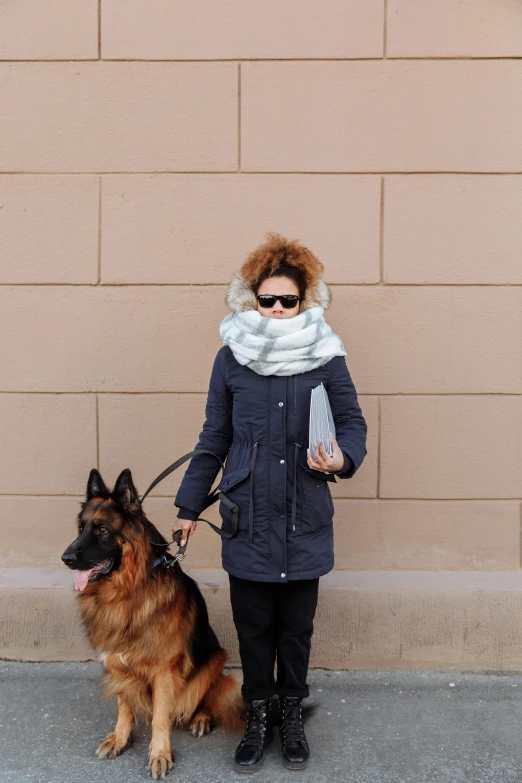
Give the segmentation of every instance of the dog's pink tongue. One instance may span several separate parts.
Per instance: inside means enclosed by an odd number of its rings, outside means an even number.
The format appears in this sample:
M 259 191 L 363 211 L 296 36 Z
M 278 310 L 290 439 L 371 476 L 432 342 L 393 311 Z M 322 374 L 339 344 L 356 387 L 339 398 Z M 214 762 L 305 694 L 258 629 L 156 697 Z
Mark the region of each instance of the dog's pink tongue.
M 83 591 L 87 585 L 89 577 L 94 569 L 93 568 L 88 570 L 75 570 L 75 590 L 79 591 Z

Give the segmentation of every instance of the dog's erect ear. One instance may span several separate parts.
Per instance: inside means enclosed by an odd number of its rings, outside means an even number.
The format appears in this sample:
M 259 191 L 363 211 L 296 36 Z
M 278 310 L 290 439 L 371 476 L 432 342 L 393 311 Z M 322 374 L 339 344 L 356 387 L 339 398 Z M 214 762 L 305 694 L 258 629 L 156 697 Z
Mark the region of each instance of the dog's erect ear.
M 121 472 L 116 481 L 112 494 L 124 507 L 130 507 L 137 503 L 138 499 L 138 494 L 133 482 L 131 472 L 128 467 Z
M 95 467 L 90 472 L 87 486 L 86 495 L 87 501 L 94 497 L 109 497 L 109 489 L 105 484 L 100 473 Z

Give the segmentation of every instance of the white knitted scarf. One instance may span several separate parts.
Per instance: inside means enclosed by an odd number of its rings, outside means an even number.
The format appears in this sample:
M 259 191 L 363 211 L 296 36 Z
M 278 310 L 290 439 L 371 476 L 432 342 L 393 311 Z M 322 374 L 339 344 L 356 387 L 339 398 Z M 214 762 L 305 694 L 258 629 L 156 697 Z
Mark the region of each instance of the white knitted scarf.
M 319 305 L 309 308 L 295 316 L 288 318 L 275 318 L 263 316 L 260 312 L 254 309 L 230 313 L 221 322 L 219 330 L 222 341 L 230 347 L 237 361 L 261 375 L 289 376 L 305 372 L 323 365 L 336 356 L 347 356 L 341 339 L 326 322 L 323 315 L 325 309 Z

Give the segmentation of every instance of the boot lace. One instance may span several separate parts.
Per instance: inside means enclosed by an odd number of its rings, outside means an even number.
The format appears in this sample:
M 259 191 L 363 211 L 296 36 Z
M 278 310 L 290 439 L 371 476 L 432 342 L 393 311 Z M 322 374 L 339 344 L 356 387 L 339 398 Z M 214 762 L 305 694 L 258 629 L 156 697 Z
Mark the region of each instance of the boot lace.
M 247 724 L 243 738 L 240 743 L 240 747 L 249 744 L 253 744 L 262 745 L 266 728 L 267 714 L 266 707 L 256 707 L 253 705 L 248 705 L 246 713 Z
M 283 740 L 285 744 L 292 741 L 302 742 L 306 741 L 302 721 L 302 709 L 300 704 L 293 705 L 289 706 L 285 704 L 282 711 L 282 720 L 280 729 L 283 736 Z

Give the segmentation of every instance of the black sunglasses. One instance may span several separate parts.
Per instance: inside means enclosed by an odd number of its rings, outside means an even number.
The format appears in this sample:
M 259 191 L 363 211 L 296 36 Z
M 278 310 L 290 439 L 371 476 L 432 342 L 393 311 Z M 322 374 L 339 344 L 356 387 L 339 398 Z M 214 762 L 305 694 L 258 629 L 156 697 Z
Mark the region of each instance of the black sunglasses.
M 256 298 L 262 308 L 272 308 L 275 304 L 278 299 L 284 309 L 293 309 L 302 299 L 296 295 L 282 295 L 262 294 L 256 296 Z

